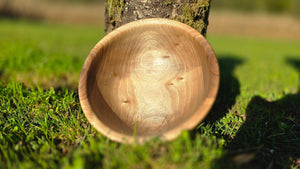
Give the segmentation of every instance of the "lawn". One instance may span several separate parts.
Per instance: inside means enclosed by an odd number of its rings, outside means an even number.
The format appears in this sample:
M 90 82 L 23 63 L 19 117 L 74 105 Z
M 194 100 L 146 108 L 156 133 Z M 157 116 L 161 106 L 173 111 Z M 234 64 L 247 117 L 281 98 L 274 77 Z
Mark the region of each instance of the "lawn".
M 221 80 L 219 92 L 217 99 L 207 118 L 192 131 L 185 131 L 175 141 L 167 142 L 154 139 L 143 145 L 128 145 L 112 142 L 97 132 L 87 121 L 81 109 L 79 102 L 77 88 L 80 70 L 86 57 L 95 44 L 104 36 L 103 26 L 89 25 L 76 25 L 58 24 L 17 20 L 1 20 L 0 25 L 0 155 L 0 168 L 269 168 L 295 168 L 300 167 L 300 70 L 300 40 L 289 40 L 231 36 L 209 34 L 207 38 L 215 50 L 219 61 L 221 73 Z

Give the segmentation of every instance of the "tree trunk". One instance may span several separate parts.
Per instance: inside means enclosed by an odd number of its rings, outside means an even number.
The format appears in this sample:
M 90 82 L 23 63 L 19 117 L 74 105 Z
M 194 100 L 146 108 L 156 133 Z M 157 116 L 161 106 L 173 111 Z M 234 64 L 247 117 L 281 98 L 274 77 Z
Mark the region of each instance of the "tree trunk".
M 136 20 L 150 18 L 166 18 L 179 21 L 191 26 L 192 27 L 202 34 L 205 35 L 207 29 L 210 4 L 210 0 L 107 0 L 106 5 L 106 9 L 105 13 L 106 17 L 106 33 L 107 33 L 121 26 L 122 25 Z

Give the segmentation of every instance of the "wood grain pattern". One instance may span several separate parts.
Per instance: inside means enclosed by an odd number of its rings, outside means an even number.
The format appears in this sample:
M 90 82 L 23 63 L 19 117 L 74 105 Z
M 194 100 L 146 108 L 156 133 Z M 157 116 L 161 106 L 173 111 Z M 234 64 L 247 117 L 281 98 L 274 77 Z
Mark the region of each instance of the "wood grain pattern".
M 159 136 L 164 139 L 169 140 L 176 138 L 181 131 L 187 129 L 191 129 L 197 125 L 206 115 L 214 102 L 217 92 L 219 83 L 219 68 L 217 60 L 213 50 L 209 44 L 202 35 L 192 28 L 182 23 L 165 19 L 146 19 L 133 22 L 125 25 L 112 32 L 102 39 L 95 47 L 87 58 L 81 73 L 79 83 L 79 95 L 82 108 L 87 118 L 96 129 L 106 136 L 113 140 L 121 142 L 132 142 L 135 140 L 142 142 L 154 136 Z M 136 137 L 132 137 L 134 132 L 136 132 Z

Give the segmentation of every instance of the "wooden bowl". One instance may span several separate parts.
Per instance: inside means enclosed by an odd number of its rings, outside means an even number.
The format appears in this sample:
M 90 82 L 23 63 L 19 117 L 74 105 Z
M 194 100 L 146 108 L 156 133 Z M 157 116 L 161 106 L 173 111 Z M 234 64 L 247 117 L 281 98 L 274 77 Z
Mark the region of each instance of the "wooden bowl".
M 122 26 L 104 37 L 94 48 L 90 53 L 85 62 L 80 75 L 79 86 L 79 96 L 81 105 L 85 115 L 91 124 L 100 132 L 112 140 L 120 142 L 127 142 L 131 143 L 135 141 L 143 142 L 155 136 L 161 137 L 162 139 L 169 140 L 176 138 L 182 130 L 192 129 L 206 116 L 214 102 L 219 86 L 219 66 L 214 52 L 212 48 L 202 35 L 192 28 L 182 23 L 176 21 L 156 18 L 136 21 Z

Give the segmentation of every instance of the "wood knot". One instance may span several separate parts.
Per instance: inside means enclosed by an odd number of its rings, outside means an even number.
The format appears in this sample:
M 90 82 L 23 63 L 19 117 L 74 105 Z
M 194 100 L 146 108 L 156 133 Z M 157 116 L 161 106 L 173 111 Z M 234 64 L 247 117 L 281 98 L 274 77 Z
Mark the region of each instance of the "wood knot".
M 167 55 L 166 55 L 161 58 L 167 59 L 171 57 Z
M 184 77 L 180 77 L 176 79 L 179 81 L 184 80 Z
M 111 76 L 116 77 L 117 75 L 115 72 L 111 72 Z
M 171 86 L 175 84 L 171 82 L 169 83 L 166 84 L 170 86 Z
M 125 99 L 123 99 L 123 103 L 126 104 L 130 103 L 130 101 Z

